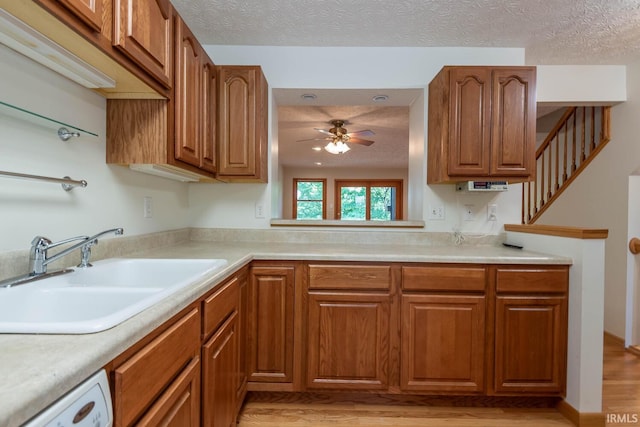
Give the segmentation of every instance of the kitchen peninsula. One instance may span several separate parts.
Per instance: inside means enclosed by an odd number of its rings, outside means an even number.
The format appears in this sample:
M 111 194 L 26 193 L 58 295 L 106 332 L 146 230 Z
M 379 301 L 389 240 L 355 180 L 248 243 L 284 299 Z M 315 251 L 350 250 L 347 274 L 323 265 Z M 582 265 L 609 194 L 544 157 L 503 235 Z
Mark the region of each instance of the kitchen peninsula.
M 354 390 L 377 390 L 381 393 L 528 395 L 562 396 L 564 392 L 564 359 L 552 380 L 537 390 L 498 375 L 491 379 L 484 367 L 507 362 L 497 345 L 489 346 L 489 340 L 509 339 L 507 334 L 517 332 L 509 321 L 509 303 L 522 298 L 522 292 L 546 299 L 554 320 L 560 320 L 553 345 L 560 345 L 561 357 L 566 327 L 566 310 L 569 267 L 576 261 L 571 257 L 503 247 L 497 235 L 479 244 L 453 245 L 447 233 L 367 233 L 349 232 L 316 234 L 312 231 L 296 233 L 295 243 L 278 231 L 188 229 L 146 236 L 129 237 L 104 241 L 97 258 L 119 256 L 161 258 L 223 258 L 228 260 L 227 268 L 210 277 L 203 278 L 182 291 L 107 331 L 84 335 L 0 335 L 0 346 L 11 350 L 0 354 L 0 425 L 18 426 L 99 368 L 114 369 L 113 363 L 139 341 L 150 342 L 145 338 L 192 307 L 200 307 L 200 301 L 215 294 L 226 284 L 229 277 L 248 271 L 248 313 L 242 314 L 248 325 L 246 370 L 249 390 L 299 391 L 317 389 Z M 410 343 L 425 343 L 418 338 L 402 343 L 401 354 L 396 353 L 400 338 L 415 332 L 406 313 L 413 309 L 421 321 L 430 319 L 429 305 L 444 298 L 450 309 L 454 301 L 469 316 L 457 324 L 481 325 L 468 343 L 469 357 L 480 361 L 469 374 L 475 382 L 464 381 L 464 386 L 415 381 L 410 373 L 422 373 L 420 364 L 405 360 Z M 313 368 L 326 349 L 313 348 L 313 337 L 325 333 L 316 329 L 321 322 L 359 319 L 377 319 L 378 332 L 390 331 L 389 342 L 372 339 L 373 349 L 387 358 L 370 379 L 363 373 L 361 381 L 348 381 Z M 293 302 L 293 306 L 283 305 L 293 316 L 278 319 L 288 324 L 281 329 L 294 341 L 268 341 L 282 337 L 256 337 L 252 319 L 264 306 L 256 305 L 258 295 L 273 303 L 278 295 Z M 272 363 L 259 358 L 265 349 L 256 347 L 267 341 L 290 353 L 281 373 L 266 373 L 261 369 Z M 340 309 L 366 300 L 361 311 L 353 313 Z M 492 313 L 502 309 L 507 323 L 501 326 Z M 337 309 L 327 317 L 327 301 Z M 293 290 L 294 295 L 277 294 L 288 289 Z M 297 365 L 304 355 L 306 369 Z M 389 317 L 380 322 L 380 312 Z M 532 273 L 535 279 L 521 279 Z M 517 372 L 517 366 L 503 372 Z M 286 277 L 295 279 L 290 285 Z M 339 289 L 349 283 L 349 289 Z

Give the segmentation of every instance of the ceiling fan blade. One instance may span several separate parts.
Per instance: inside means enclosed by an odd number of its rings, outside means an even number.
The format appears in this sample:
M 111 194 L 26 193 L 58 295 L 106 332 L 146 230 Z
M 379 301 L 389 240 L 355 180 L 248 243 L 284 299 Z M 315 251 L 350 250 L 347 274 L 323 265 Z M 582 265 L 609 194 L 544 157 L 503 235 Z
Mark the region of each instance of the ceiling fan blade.
M 368 140 L 364 139 L 356 138 L 351 138 L 347 141 L 350 143 L 360 144 L 363 145 L 368 146 L 372 145 L 375 141 Z
M 298 140 L 295 142 L 300 142 L 317 141 L 324 141 L 326 140 L 331 141 L 334 139 L 332 138 L 327 137 L 325 138 L 314 138 L 308 139 Z
M 362 130 L 348 133 L 349 136 L 372 136 L 376 134 L 372 130 Z
M 335 136 L 336 135 L 332 133 L 327 130 L 318 128 L 314 128 L 315 130 L 327 135 L 331 136 Z

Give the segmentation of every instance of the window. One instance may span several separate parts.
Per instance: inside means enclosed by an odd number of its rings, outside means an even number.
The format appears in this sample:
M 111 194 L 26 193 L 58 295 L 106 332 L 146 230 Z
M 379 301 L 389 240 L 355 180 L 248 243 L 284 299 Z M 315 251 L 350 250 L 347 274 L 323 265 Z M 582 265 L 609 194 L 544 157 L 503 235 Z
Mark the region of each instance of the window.
M 336 219 L 349 220 L 402 220 L 402 180 L 335 180 Z
M 320 179 L 296 178 L 293 180 L 295 199 L 293 205 L 293 218 L 298 219 L 326 219 L 326 179 Z

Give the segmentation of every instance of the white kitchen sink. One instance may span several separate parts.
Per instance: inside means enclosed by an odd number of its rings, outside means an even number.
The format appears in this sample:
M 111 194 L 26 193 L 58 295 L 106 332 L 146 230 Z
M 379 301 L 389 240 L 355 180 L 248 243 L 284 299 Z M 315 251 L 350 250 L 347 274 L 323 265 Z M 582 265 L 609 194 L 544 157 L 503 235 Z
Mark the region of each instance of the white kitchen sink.
M 77 334 L 98 332 L 111 328 L 183 288 L 223 268 L 228 262 L 223 259 L 110 259 L 94 263 L 93 268 L 77 269 L 71 273 L 47 278 L 13 287 L 0 289 L 0 333 L 48 333 Z

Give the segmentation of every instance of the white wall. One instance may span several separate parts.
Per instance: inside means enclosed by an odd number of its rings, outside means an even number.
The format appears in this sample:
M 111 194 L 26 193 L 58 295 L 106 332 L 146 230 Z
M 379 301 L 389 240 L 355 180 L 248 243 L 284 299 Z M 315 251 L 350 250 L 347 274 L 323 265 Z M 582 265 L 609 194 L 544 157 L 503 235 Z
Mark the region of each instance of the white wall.
M 591 103 L 599 105 L 623 102 L 627 99 L 626 82 L 626 67 L 622 65 L 590 65 L 586 66 L 580 65 L 538 65 L 537 70 L 537 101 L 541 103 L 553 104 L 558 103 L 566 105 L 574 105 L 584 103 Z
M 68 193 L 56 184 L 0 178 L 0 252 L 14 250 L 27 250 L 34 235 L 43 235 L 55 240 L 80 235 L 93 234 L 108 228 L 123 227 L 126 235 L 142 234 L 188 226 L 188 197 L 186 184 L 132 172 L 119 166 L 105 164 L 106 99 L 0 45 L 0 100 L 96 132 L 98 137 L 86 136 L 63 143 L 57 136 L 55 128 L 47 128 L 0 113 L 0 170 L 13 172 L 60 177 L 67 175 L 74 179 L 84 179 L 89 182 L 87 188 L 77 188 Z M 151 196 L 154 214 L 152 219 L 143 219 L 143 196 Z
M 609 236 L 606 242 L 605 277 L 605 315 L 604 326 L 605 330 L 619 337 L 625 337 L 625 304 L 627 268 L 627 260 L 628 186 L 629 178 L 640 166 L 640 78 L 640 64 L 628 65 L 626 74 L 627 102 L 614 106 L 611 115 L 611 129 L 612 139 L 608 144 L 589 166 L 542 216 L 537 223 L 559 225 L 574 225 L 579 227 L 604 228 L 609 230 Z
M 361 88 L 425 88 L 442 66 L 451 64 L 520 65 L 524 64 L 524 50 L 511 48 L 323 48 L 301 47 L 237 46 L 219 46 L 209 45 L 204 47 L 217 65 L 230 64 L 261 65 L 271 89 L 282 88 L 356 89 Z M 409 193 L 423 198 L 419 205 L 410 199 L 409 211 L 420 215 L 426 220 L 426 210 L 422 207 L 435 203 L 446 205 L 447 218 L 443 221 L 429 221 L 426 228 L 430 231 L 451 231 L 454 227 L 467 231 L 495 234 L 501 232 L 501 223 L 520 222 L 520 207 L 512 208 L 514 199 L 519 207 L 521 187 L 516 185 L 508 192 L 485 197 L 469 196 L 477 204 L 478 214 L 475 220 L 459 224 L 458 218 L 463 206 L 458 203 L 461 198 L 454 194 L 454 185 L 442 185 L 426 187 L 426 156 L 422 156 L 419 148 L 425 153 L 426 139 L 422 135 L 422 147 L 414 146 L 413 152 L 421 158 L 410 164 L 410 176 Z M 195 185 L 190 187 L 191 220 L 194 226 L 205 227 L 237 227 L 262 228 L 270 226 L 268 220 L 255 218 L 255 203 L 269 203 L 269 211 L 277 212 L 277 208 L 270 203 L 277 199 L 272 192 L 281 190 L 277 184 L 271 182 L 265 185 L 253 184 L 247 186 L 231 185 Z M 486 222 L 486 206 L 479 204 L 493 201 L 499 205 L 499 222 Z M 412 129 L 418 134 L 424 134 L 414 122 L 416 114 L 412 113 Z M 421 113 L 419 118 L 426 116 L 426 106 L 411 110 Z M 224 199 L 224 203 L 210 202 Z M 337 67 L 335 58 L 340 58 Z

